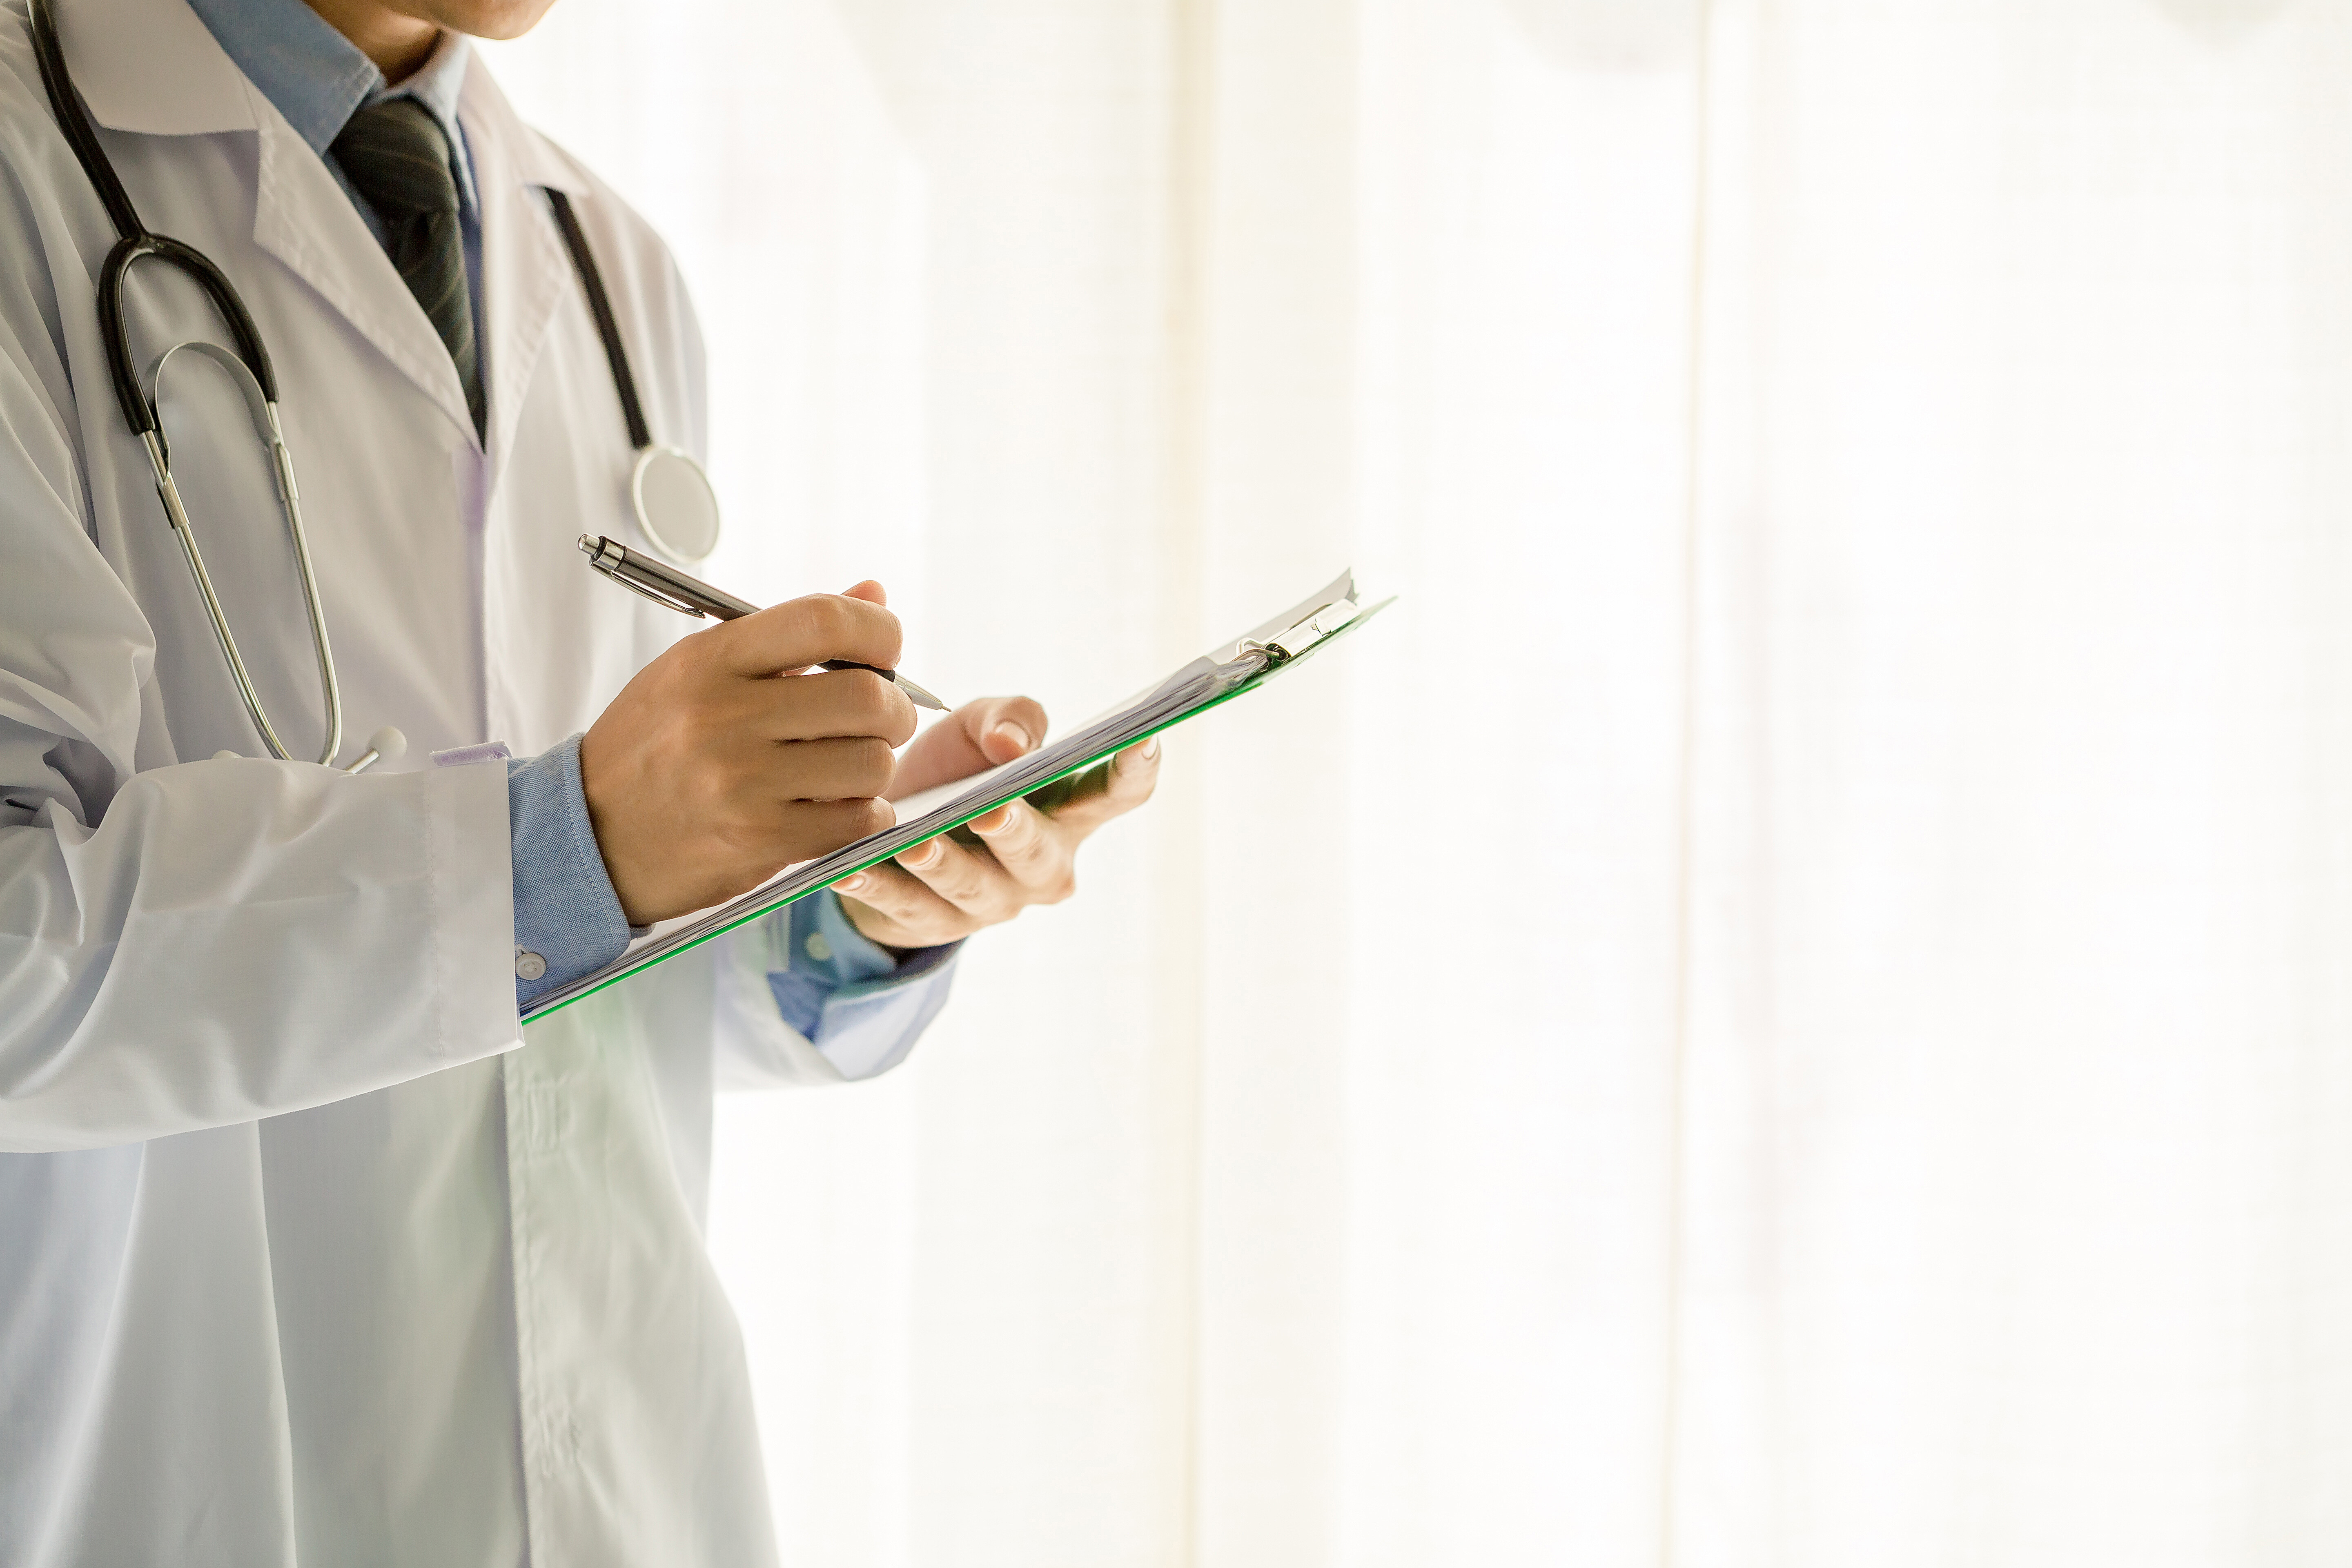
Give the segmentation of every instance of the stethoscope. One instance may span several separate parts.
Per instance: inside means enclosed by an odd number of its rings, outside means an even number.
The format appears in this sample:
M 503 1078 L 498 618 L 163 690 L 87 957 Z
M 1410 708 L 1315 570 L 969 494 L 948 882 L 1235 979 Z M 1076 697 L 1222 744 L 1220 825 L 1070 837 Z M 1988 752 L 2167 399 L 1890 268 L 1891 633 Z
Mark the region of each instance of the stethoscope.
M 172 471 L 170 447 L 159 414 L 163 373 L 184 352 L 213 362 L 236 384 L 270 465 L 305 602 L 328 722 L 320 764 L 330 764 L 341 745 L 342 711 L 330 638 L 305 532 L 293 463 L 280 426 L 274 371 L 257 330 L 236 291 L 215 262 L 190 245 L 146 229 L 103 150 L 67 69 L 47 0 L 29 0 L 30 29 L 43 83 L 62 131 L 120 237 L 102 265 L 96 289 L 112 389 L 124 416 L 147 453 L 166 518 L 176 535 L 241 699 L 272 756 L 293 760 L 272 724 L 241 654 L 204 560 Z M 590 248 L 564 192 L 544 191 L 582 283 L 604 348 L 635 457 L 628 486 L 639 527 L 658 551 L 681 562 L 698 562 L 714 550 L 720 531 L 717 498 L 708 478 L 690 454 L 652 440 L 613 310 Z M 146 392 L 136 376 L 123 307 L 124 282 L 133 263 L 152 258 L 177 268 L 197 284 L 227 325 L 236 351 L 198 340 L 174 344 L 152 362 Z M 407 742 L 398 730 L 387 727 L 373 734 L 362 755 L 344 771 L 354 773 L 404 752 Z

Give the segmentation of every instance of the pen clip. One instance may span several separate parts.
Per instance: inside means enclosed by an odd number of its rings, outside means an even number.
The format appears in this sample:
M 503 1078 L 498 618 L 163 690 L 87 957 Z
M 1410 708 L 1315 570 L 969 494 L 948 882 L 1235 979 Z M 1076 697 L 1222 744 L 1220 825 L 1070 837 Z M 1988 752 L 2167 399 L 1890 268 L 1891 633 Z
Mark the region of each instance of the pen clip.
M 607 537 L 583 535 L 578 539 L 578 545 L 593 568 L 610 580 L 662 605 L 694 618 L 704 618 L 709 613 L 704 606 L 665 590 L 656 578 L 629 569 L 627 550 Z
M 705 618 L 705 613 L 700 607 L 672 596 L 650 584 L 614 572 L 605 571 L 605 574 L 614 581 L 650 600 L 694 618 Z M 599 570 L 605 570 L 599 564 Z

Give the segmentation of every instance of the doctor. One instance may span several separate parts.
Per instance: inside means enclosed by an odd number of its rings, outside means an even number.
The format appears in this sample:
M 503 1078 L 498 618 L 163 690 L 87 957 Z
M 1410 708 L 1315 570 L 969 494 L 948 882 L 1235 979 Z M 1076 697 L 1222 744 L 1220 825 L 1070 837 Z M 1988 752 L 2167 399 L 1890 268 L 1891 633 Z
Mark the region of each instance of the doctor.
M 1157 753 L 1127 752 L 1054 819 L 1017 805 L 977 822 L 986 848 L 940 842 L 518 1033 L 518 1004 L 617 954 L 633 927 L 712 903 L 888 819 L 883 799 L 1016 756 L 1043 738 L 1045 715 L 1024 699 L 973 703 L 920 735 L 898 689 L 862 671 L 791 674 L 830 658 L 895 667 L 899 629 L 871 583 L 706 629 L 604 583 L 573 550 L 582 532 L 641 543 L 627 493 L 632 449 L 593 313 L 553 216 L 560 195 L 594 256 L 656 438 L 698 452 L 704 431 L 702 344 L 677 272 L 655 235 L 589 172 L 517 121 L 463 37 L 522 33 L 549 0 L 50 0 L 62 59 L 138 218 L 216 262 L 268 345 L 341 688 L 356 730 L 397 724 L 407 756 L 359 775 L 266 752 L 159 499 L 148 451 L 111 393 L 98 279 L 120 228 L 44 89 L 25 0 L 10 0 L 0 27 L 0 1563 L 45 1564 L 754 1564 L 774 1558 L 739 1336 L 699 1241 L 714 1087 L 859 1079 L 894 1066 L 944 1001 L 960 938 L 1067 890 L 1077 841 L 1150 793 Z M 155 395 L 176 480 L 255 688 L 294 755 L 316 755 L 329 734 L 302 588 L 244 401 L 214 362 L 182 354 Z M 123 298 L 136 374 L 182 340 L 232 341 L 216 309 L 183 274 L 140 263 Z

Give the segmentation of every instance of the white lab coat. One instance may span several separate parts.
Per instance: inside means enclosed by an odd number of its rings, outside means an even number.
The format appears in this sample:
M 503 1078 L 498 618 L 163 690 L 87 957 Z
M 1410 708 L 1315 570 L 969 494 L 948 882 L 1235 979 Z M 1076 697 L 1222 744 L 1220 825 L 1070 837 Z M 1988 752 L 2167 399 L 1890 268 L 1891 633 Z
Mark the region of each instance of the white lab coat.
M 0 23 L 0 1563 L 10 1564 L 759 1564 L 773 1554 L 738 1331 L 699 1242 L 712 1081 L 838 1077 L 775 1013 L 757 947 L 693 953 L 517 1035 L 504 770 L 425 767 L 426 752 L 498 738 L 530 754 L 587 725 L 631 673 L 691 625 L 586 571 L 572 542 L 583 531 L 632 539 L 623 418 L 582 290 L 535 185 L 570 191 L 611 289 L 656 437 L 698 450 L 704 437 L 701 344 L 676 269 L 651 231 L 577 163 L 519 122 L 477 61 L 461 108 L 480 192 L 490 437 L 480 451 L 449 356 L 336 182 L 179 0 L 58 0 L 67 57 L 146 224 L 207 251 L 239 288 L 272 353 L 353 732 L 396 723 L 412 742 L 402 765 L 353 779 L 306 763 L 204 759 L 258 751 L 107 377 L 91 281 L 115 236 L 43 99 L 19 0 Z M 165 410 L 192 516 L 274 717 L 298 753 L 321 732 L 306 622 L 256 447 L 227 395 Z M 186 335 L 223 336 L 192 288 L 142 269 L 131 298 L 142 359 Z

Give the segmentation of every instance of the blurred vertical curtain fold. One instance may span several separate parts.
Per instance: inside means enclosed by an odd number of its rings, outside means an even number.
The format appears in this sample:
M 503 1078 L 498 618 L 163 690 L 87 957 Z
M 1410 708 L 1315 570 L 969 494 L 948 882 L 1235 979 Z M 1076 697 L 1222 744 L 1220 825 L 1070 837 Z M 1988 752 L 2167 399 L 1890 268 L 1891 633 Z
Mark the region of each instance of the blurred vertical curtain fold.
M 908 624 L 908 665 L 950 696 L 1028 689 L 1072 721 L 1349 565 L 1403 604 L 1349 651 L 1173 740 L 1163 799 L 1088 847 L 1080 898 L 974 942 L 953 1005 L 908 1067 L 870 1088 L 722 1100 L 711 1238 L 750 1337 L 785 1560 L 837 1568 L 1429 1568 L 2343 1563 L 2352 1549 L 2352 7 L 2185 0 L 564 0 L 538 35 L 487 56 L 523 110 L 604 173 L 669 235 L 701 305 L 713 367 L 714 470 L 732 531 L 712 575 L 771 599 L 878 575 Z

